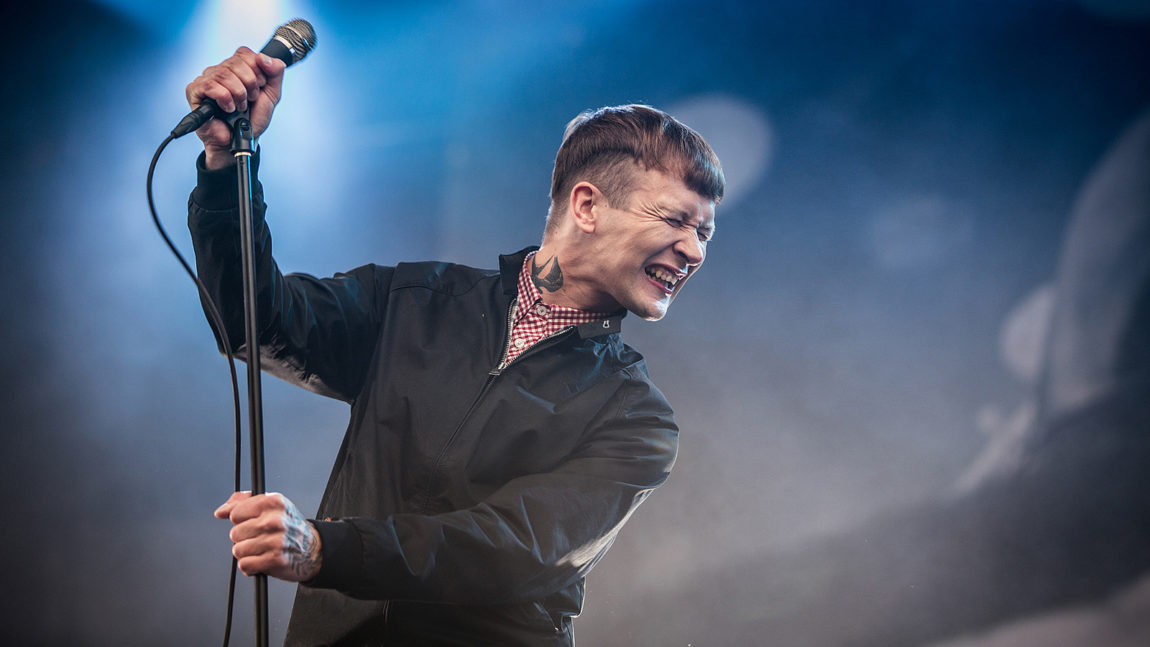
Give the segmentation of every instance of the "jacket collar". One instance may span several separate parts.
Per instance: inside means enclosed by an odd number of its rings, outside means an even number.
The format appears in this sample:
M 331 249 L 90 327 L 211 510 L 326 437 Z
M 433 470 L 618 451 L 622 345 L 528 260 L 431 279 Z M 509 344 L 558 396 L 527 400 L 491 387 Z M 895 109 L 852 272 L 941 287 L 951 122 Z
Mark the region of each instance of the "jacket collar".
M 504 294 L 511 298 L 517 297 L 517 286 L 519 274 L 522 270 L 523 264 L 528 254 L 539 249 L 539 246 L 530 246 L 514 253 L 499 256 L 500 271 Z

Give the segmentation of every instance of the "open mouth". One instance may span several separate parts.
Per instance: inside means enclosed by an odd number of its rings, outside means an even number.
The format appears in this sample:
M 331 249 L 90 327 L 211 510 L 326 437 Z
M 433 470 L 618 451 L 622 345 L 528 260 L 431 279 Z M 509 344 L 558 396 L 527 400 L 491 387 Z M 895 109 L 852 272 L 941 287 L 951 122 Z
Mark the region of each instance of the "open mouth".
M 684 273 L 676 272 L 666 269 L 665 267 L 652 265 L 645 268 L 645 273 L 656 283 L 662 286 L 667 293 L 672 292 L 679 281 L 686 276 Z

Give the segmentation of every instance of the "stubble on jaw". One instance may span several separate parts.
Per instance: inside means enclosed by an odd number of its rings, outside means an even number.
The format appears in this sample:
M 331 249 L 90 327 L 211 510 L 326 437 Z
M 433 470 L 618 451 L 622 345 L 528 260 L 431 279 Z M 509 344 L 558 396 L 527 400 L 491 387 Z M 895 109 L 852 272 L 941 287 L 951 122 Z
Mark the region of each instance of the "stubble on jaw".
M 538 289 L 550 292 L 557 292 L 563 285 L 563 275 L 558 261 L 557 256 L 553 256 L 540 265 L 538 261 L 538 256 L 532 257 L 531 277 L 533 282 Z M 545 275 L 544 270 L 550 266 L 550 268 Z

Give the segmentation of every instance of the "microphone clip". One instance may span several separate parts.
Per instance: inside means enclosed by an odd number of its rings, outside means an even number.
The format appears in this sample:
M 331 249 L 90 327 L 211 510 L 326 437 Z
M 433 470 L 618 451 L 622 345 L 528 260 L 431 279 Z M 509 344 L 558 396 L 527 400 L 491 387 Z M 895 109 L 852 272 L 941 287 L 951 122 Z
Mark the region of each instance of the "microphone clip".
M 228 114 L 224 118 L 232 131 L 232 146 L 231 150 L 234 155 L 251 154 L 255 151 L 256 142 L 249 116 L 248 109 Z

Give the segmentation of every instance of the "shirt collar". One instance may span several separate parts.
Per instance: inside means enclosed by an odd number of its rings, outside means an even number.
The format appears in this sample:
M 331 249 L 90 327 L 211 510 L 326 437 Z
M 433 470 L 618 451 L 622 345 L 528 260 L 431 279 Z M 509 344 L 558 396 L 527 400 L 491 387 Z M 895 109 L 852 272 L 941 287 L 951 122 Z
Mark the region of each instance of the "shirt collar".
M 515 317 L 516 322 L 523 317 L 527 310 L 542 302 L 542 294 L 531 278 L 531 263 L 537 251 L 532 251 L 525 257 L 518 279 L 518 298 Z M 607 319 L 612 313 L 591 312 L 559 305 L 546 305 L 555 315 L 562 315 L 562 319 L 570 325 L 577 325 Z

